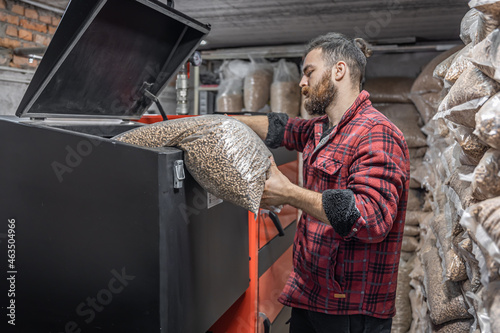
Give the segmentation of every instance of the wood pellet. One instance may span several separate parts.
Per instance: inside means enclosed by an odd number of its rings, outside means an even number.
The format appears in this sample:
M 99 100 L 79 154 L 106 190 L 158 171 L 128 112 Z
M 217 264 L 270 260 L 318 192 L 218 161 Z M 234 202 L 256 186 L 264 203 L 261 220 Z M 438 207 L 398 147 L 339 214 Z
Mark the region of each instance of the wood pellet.
M 187 169 L 205 190 L 224 200 L 232 202 L 253 212 L 258 212 L 266 178 L 266 173 L 270 166 L 270 152 L 259 137 L 249 127 L 238 121 L 226 116 L 212 115 L 172 120 L 145 126 L 126 132 L 114 138 L 116 140 L 146 147 L 158 147 L 175 146 L 185 151 L 185 161 Z

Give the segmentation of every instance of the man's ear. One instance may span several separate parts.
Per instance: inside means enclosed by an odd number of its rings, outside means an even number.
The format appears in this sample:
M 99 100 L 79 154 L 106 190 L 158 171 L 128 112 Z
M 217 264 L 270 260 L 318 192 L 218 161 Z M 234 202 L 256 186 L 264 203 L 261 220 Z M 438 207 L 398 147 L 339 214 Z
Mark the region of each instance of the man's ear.
M 346 75 L 348 70 L 347 64 L 343 61 L 338 61 L 332 68 L 332 80 L 339 81 L 343 79 Z

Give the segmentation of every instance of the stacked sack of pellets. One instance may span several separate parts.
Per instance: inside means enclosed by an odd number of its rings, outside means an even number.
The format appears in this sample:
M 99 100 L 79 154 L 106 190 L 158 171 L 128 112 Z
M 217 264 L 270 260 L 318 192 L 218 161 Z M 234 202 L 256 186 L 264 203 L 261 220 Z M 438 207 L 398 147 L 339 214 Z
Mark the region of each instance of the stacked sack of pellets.
M 220 80 L 216 102 L 216 111 L 226 113 L 242 112 L 244 107 L 243 102 L 244 101 L 243 94 L 243 81 L 249 70 L 249 63 L 241 60 L 225 60 L 222 64 L 219 70 Z
M 272 64 L 274 68 L 273 81 L 271 85 L 270 98 L 271 112 L 284 113 L 291 117 L 296 117 L 300 115 L 301 99 L 300 76 L 298 68 L 296 64 L 292 62 L 288 62 L 283 58 L 276 63 Z
M 422 171 L 423 156 L 427 150 L 427 140 L 420 128 L 423 124 L 422 118 L 410 98 L 411 88 L 414 83 L 414 78 L 400 77 L 380 77 L 367 80 L 363 88 L 370 93 L 370 99 L 376 109 L 382 113 L 402 131 L 410 151 L 410 172 L 411 178 L 401 256 L 396 297 L 397 314 L 393 319 L 392 332 L 399 333 L 407 333 L 412 323 L 412 309 L 410 295 L 412 288 L 410 284 L 410 273 L 413 269 L 417 259 L 415 255 L 419 248 L 420 224 L 430 209 L 423 206 L 425 192 L 422 188 L 421 180 L 417 177 Z
M 222 199 L 238 205 L 254 213 L 258 212 L 268 170 L 271 164 L 270 159 L 271 153 L 254 131 L 241 122 L 227 116 L 217 115 L 205 115 L 207 116 L 191 117 L 166 121 L 140 127 L 123 133 L 113 138 L 114 140 L 140 146 L 153 148 L 166 147 L 178 147 L 184 151 L 184 159 L 187 169 L 196 181 L 207 191 Z
M 421 304 L 426 304 L 428 309 L 426 317 L 422 308 L 413 313 L 430 320 L 430 325 L 421 320 L 421 327 L 429 327 L 434 332 L 500 332 L 498 316 L 500 301 L 490 290 L 497 290 L 499 277 L 500 257 L 499 247 L 500 243 L 500 141 L 500 75 L 496 72 L 500 65 L 500 2 L 489 0 L 474 0 L 469 3 L 471 9 L 462 20 L 460 36 L 465 45 L 458 50 L 454 49 L 430 63 L 423 74 L 427 76 L 420 86 L 415 88 L 412 97 L 427 123 L 423 128 L 429 147 L 423 162 L 426 171 L 420 181 L 427 191 L 425 206 L 431 206 L 432 216 L 421 226 L 423 243 L 419 256 L 422 266 L 412 272 L 412 285 L 422 286 Z M 432 104 L 421 101 L 437 98 Z M 429 78 L 428 73 L 433 70 L 434 79 Z M 442 85 L 441 91 L 430 91 Z

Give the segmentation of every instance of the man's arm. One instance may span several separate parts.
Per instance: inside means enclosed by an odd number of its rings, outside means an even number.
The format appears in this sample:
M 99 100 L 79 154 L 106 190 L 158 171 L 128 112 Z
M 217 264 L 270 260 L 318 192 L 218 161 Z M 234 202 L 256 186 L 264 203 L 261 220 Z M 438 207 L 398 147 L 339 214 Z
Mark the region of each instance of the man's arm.
M 269 124 L 268 117 L 263 115 L 264 116 L 232 116 L 232 118 L 242 122 L 248 126 L 263 140 L 265 140 L 267 136 L 268 132 Z
M 329 223 L 322 204 L 322 194 L 302 188 L 290 182 L 288 178 L 281 173 L 277 167 L 274 161 L 272 161 L 269 177 L 266 182 L 264 192 L 261 201 L 261 207 L 268 209 L 273 206 L 276 207 L 281 205 L 288 204 L 303 211 L 312 216 L 325 223 Z

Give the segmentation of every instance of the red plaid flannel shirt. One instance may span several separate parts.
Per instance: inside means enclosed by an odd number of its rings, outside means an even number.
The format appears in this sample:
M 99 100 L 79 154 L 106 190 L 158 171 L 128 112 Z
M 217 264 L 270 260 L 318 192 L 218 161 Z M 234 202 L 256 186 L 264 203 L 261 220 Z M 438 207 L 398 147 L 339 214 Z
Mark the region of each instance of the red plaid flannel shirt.
M 293 258 L 293 270 L 279 299 L 283 304 L 313 311 L 340 315 L 363 314 L 381 318 L 394 317 L 398 269 L 403 233 L 409 184 L 409 153 L 402 132 L 372 106 L 367 91 L 362 91 L 354 103 L 330 134 L 327 143 L 315 150 L 319 143 L 327 116 L 306 120 L 297 118 L 288 120 L 282 145 L 303 152 L 304 167 L 303 174 L 305 188 L 321 193 L 328 189 L 350 189 L 354 194 L 356 205 L 361 215 L 345 237 L 340 236 L 331 225 L 323 223 L 308 214 L 303 213 L 298 225 L 294 241 Z

